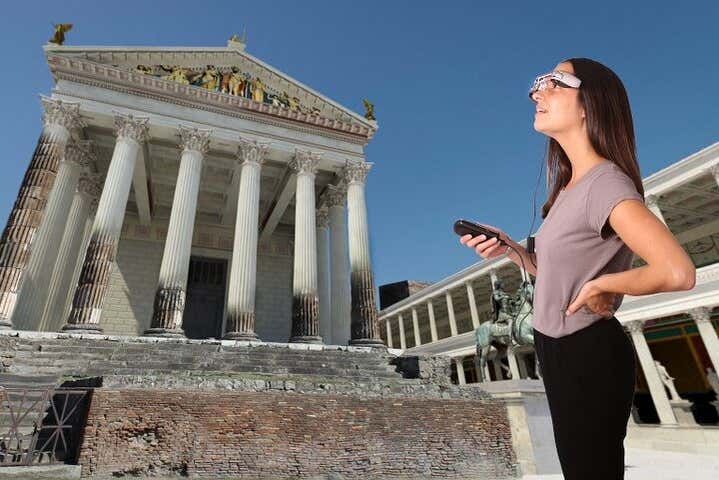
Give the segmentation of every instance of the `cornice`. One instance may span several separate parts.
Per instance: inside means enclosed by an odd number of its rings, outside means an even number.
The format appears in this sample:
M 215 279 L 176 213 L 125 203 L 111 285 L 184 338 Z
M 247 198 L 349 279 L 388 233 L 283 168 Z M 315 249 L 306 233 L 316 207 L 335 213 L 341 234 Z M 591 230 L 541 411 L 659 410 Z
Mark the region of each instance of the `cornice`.
M 282 127 L 314 134 L 329 136 L 335 135 L 339 139 L 364 145 L 374 136 L 375 130 L 362 125 L 296 111 L 284 107 L 257 102 L 247 98 L 230 95 L 172 81 L 79 58 L 47 53 L 47 62 L 56 81 L 61 79 L 158 100 L 174 104 Z

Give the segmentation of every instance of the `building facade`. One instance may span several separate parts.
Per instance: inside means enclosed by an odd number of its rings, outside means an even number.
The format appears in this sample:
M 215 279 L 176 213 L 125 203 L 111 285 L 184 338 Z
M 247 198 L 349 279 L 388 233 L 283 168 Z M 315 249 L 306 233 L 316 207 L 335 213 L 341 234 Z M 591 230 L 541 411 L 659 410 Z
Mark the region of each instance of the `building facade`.
M 693 260 L 697 271 L 696 285 L 692 290 L 635 297 L 626 295 L 616 316 L 625 327 L 636 348 L 638 370 L 635 400 L 635 418 L 664 425 L 692 422 L 697 418 L 716 424 L 719 392 L 715 373 L 719 370 L 719 341 L 717 337 L 719 322 L 719 143 L 715 143 L 643 179 L 646 205 L 672 232 Z M 475 369 L 476 342 L 474 332 L 480 324 L 492 318 L 493 285 L 499 280 L 505 292 L 514 293 L 526 279 L 533 281 L 533 277 L 520 269 L 506 256 L 478 262 L 415 293 L 380 311 L 382 337 L 390 347 L 409 354 L 441 354 L 453 357 L 454 381 L 460 384 L 476 382 L 479 377 Z M 535 352 L 530 344 L 511 348 L 500 354 L 492 347 L 486 369 L 481 377 L 488 381 L 537 377 Z M 641 258 L 635 256 L 634 268 L 645 264 Z M 667 375 L 673 378 L 674 387 L 668 386 Z
M 378 128 L 370 107 L 365 117 L 349 110 L 247 53 L 243 41 L 234 36 L 225 47 L 110 47 L 45 45 L 45 55 L 55 83 L 51 96 L 43 97 L 43 128 L 0 242 L 0 328 L 110 335 L 141 335 L 380 346 L 368 234 L 364 184 L 372 163 L 367 162 L 363 150 Z

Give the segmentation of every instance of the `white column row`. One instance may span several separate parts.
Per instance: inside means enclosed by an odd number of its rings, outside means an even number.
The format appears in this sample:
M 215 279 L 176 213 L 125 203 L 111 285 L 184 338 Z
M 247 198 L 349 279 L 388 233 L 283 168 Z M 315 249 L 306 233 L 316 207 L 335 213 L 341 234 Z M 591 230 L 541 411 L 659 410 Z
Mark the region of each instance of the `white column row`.
M 66 147 L 64 156 L 60 163 L 52 190 L 50 192 L 44 215 L 34 242 L 33 253 L 25 270 L 24 277 L 12 323 L 18 328 L 32 330 L 38 329 L 48 297 L 51 282 L 47 281 L 52 275 L 55 264 L 57 248 L 62 239 L 81 173 L 88 170 L 95 162 L 90 142 L 70 142 Z

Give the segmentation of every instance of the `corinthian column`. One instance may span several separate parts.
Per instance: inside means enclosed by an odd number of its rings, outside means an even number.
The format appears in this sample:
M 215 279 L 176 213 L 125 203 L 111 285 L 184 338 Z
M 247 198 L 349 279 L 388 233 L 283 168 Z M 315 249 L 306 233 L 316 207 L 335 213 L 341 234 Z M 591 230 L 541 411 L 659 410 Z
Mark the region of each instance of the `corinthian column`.
M 365 178 L 373 163 L 347 161 L 343 171 L 344 181 L 347 185 L 349 237 L 349 253 L 351 273 L 351 335 L 350 344 L 380 347 L 384 347 L 379 332 L 373 275 L 371 267 L 368 226 L 365 196 Z
M 297 173 L 297 180 L 295 210 L 295 233 L 294 256 L 292 322 L 290 342 L 317 343 L 322 343 L 322 338 L 319 334 L 318 289 L 315 211 L 315 176 L 320 158 L 319 154 L 303 151 L 297 151 L 290 165 Z
M 79 104 L 72 104 L 41 97 L 44 109 L 43 121 L 44 125 L 31 161 L 26 172 L 17 197 L 0 240 L 0 329 L 12 329 L 11 320 L 16 304 L 24 269 L 27 264 L 35 235 L 42 219 L 47 198 L 54 182 L 59 163 L 63 157 L 71 128 L 83 126 L 79 116 Z
M 317 241 L 318 277 L 319 320 L 319 331 L 326 344 L 332 344 L 332 339 L 331 310 L 329 288 L 330 281 L 329 272 L 329 253 L 328 246 L 327 227 L 329 222 L 327 206 L 324 206 L 317 211 L 316 221 Z
M 155 298 L 151 326 L 144 334 L 156 336 L 185 336 L 181 326 L 184 309 L 192 240 L 203 157 L 209 147 L 210 131 L 180 126 L 179 131 L 181 139 L 180 147 L 182 151 L 179 170 L 173 197 L 173 201 Z
M 345 205 L 347 192 L 344 183 L 337 186 L 329 185 L 325 197 L 325 203 L 328 208 L 330 225 L 330 247 L 331 281 L 330 292 L 331 324 L 332 338 L 325 342 L 335 345 L 346 345 L 350 338 L 350 329 L 351 307 L 349 268 L 347 240 L 347 229 Z
M 241 163 L 240 183 L 238 192 L 233 250 L 231 263 L 225 338 L 241 340 L 258 340 L 255 330 L 255 305 L 259 208 L 261 168 L 270 146 L 241 138 L 238 153 L 238 159 Z
M 670 403 L 665 389 L 660 377 L 643 333 L 644 323 L 640 320 L 634 320 L 626 323 L 632 338 L 636 352 L 649 388 L 650 394 L 659 418 L 661 424 L 678 424 Z
M 692 309 L 688 312 L 697 325 L 698 330 L 715 372 L 719 371 L 719 339 L 716 331 L 711 321 L 711 307 L 698 307 Z
M 117 139 L 96 213 L 89 242 L 67 322 L 63 330 L 88 333 L 98 333 L 102 331 L 99 322 L 120 234 L 136 161 L 143 143 L 146 139 L 149 119 L 119 114 L 115 117 Z
M 91 151 L 91 142 L 67 143 L 64 157 L 60 163 L 54 185 L 49 195 L 45 213 L 32 248 L 33 254 L 29 260 L 24 276 L 13 319 L 16 328 L 34 330 L 38 329 L 48 296 L 50 284 L 49 280 L 58 257 L 58 245 L 60 245 L 79 178 L 82 170 L 86 170 L 94 161 Z
M 49 291 L 48 298 L 39 327 L 40 331 L 54 331 L 60 328 L 68 312 L 71 286 L 76 284 L 79 271 L 79 254 L 84 251 L 83 247 L 86 243 L 88 233 L 91 226 L 91 220 L 102 190 L 102 178 L 98 175 L 85 172 L 80 177 L 59 249 L 57 259 L 49 284 Z

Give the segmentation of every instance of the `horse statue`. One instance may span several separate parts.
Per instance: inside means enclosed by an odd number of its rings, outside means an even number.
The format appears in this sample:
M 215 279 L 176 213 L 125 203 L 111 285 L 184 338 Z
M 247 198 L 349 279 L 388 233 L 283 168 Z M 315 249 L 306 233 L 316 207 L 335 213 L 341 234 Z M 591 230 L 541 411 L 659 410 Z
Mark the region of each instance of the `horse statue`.
M 533 345 L 532 306 L 534 287 L 530 281 L 523 281 L 514 298 L 502 290 L 501 282 L 495 281 L 492 297 L 492 307 L 493 317 L 492 321 L 483 323 L 475 330 L 476 348 L 475 366 L 479 383 L 484 381 L 484 373 L 490 348 L 493 345 L 499 353 L 505 353 L 507 348 L 519 345 Z M 535 372 L 539 375 L 538 361 L 535 355 Z M 513 377 L 508 368 L 502 365 L 509 378 Z

